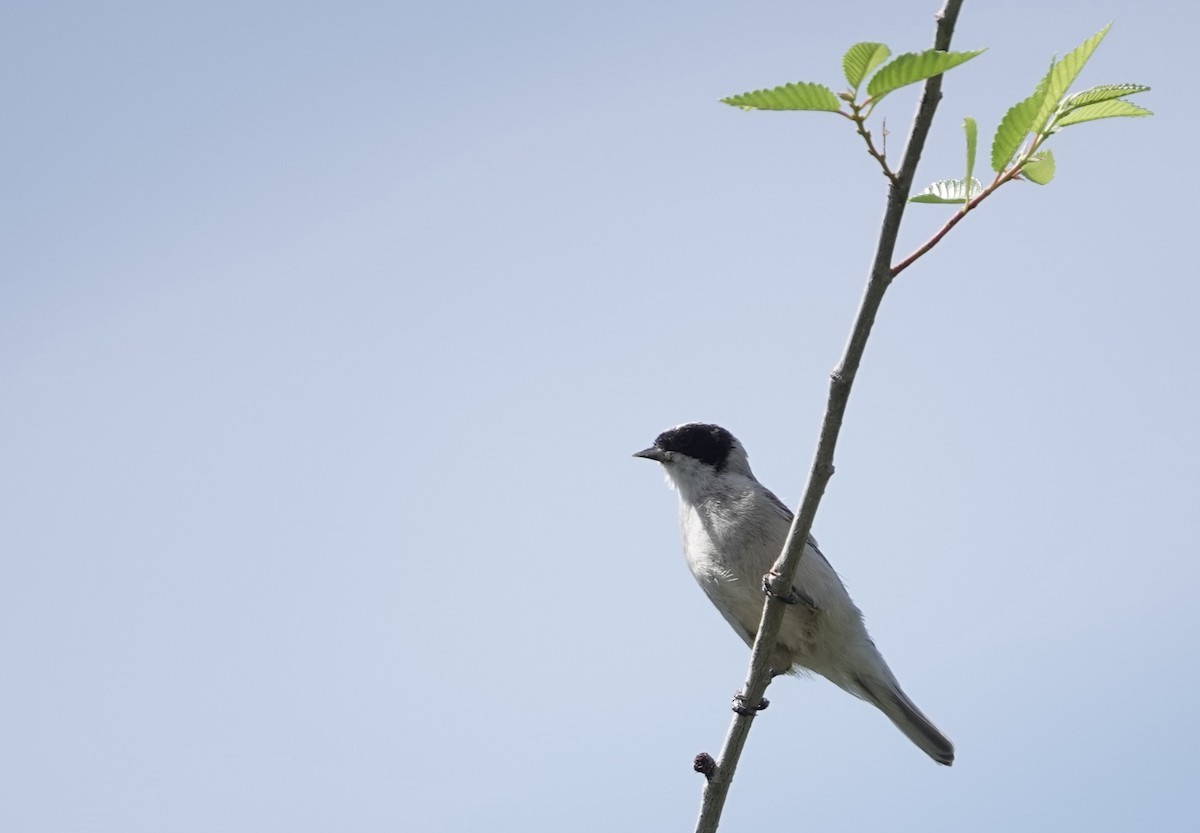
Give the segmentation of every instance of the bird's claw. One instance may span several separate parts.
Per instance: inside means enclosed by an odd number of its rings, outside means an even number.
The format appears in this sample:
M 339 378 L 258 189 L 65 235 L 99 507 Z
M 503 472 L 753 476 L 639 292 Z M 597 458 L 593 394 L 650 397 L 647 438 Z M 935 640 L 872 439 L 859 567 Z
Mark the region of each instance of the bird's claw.
M 765 698 L 760 698 L 759 702 L 752 707 L 747 705 L 746 698 L 740 693 L 734 696 L 732 703 L 732 710 L 738 714 L 744 716 L 755 716 L 758 712 L 766 709 L 769 705 L 769 701 Z
M 762 586 L 764 594 L 772 596 L 789 605 L 801 604 L 813 611 L 817 610 L 817 606 L 812 598 L 793 585 L 786 594 L 781 594 L 774 591 L 772 587 L 772 582 L 779 578 L 779 573 L 772 571 L 764 576 Z

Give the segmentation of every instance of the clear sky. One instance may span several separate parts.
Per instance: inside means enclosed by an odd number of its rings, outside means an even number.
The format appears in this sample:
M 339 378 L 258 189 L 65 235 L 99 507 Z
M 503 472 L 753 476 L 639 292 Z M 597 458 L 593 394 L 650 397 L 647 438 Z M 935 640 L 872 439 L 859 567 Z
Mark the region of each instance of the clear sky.
M 744 440 L 760 477 L 792 505 L 799 497 L 833 368 L 861 292 L 883 205 L 884 181 L 845 122 L 829 115 L 746 113 L 717 103 L 721 96 L 795 80 L 840 81 L 840 54 L 856 40 L 884 40 L 898 52 L 928 47 L 937 2 L 745 3 L 8 2 L 0 19 L 0 706 L 0 830 L 21 832 L 690 830 L 699 801 L 693 754 L 718 750 L 748 653 L 686 574 L 677 535 L 674 497 L 653 464 L 630 457 L 664 428 L 692 418 L 722 423 Z M 816 532 L 909 694 L 958 745 L 953 769 L 935 767 L 874 710 L 820 680 L 781 680 L 755 728 L 727 810 L 725 829 L 850 831 L 1181 830 L 1193 823 L 1200 743 L 1196 534 L 1198 308 L 1193 104 L 1195 9 L 1112 0 L 1078 4 L 966 2 L 954 46 L 990 51 L 952 73 L 918 181 L 959 175 L 962 116 L 975 116 L 987 141 L 1005 109 L 1028 94 L 1051 58 L 1117 21 L 1079 83 L 1144 82 L 1154 118 L 1085 124 L 1055 138 L 1056 182 L 1008 186 L 892 288 L 867 353 Z M 900 249 L 911 250 L 949 214 L 945 207 L 912 206 Z M 916 95 L 888 100 L 889 151 L 898 155 Z

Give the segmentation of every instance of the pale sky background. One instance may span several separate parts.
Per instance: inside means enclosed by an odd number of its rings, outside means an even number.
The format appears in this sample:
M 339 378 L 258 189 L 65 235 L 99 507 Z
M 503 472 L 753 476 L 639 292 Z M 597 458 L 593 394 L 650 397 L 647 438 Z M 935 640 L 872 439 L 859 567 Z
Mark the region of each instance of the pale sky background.
M 748 652 L 693 584 L 680 555 L 673 496 L 654 465 L 630 457 L 664 428 L 692 418 L 724 423 L 746 443 L 759 476 L 792 505 L 799 497 L 825 398 L 865 277 L 884 201 L 884 181 L 846 122 L 828 115 L 744 113 L 717 103 L 721 96 L 800 79 L 839 84 L 841 52 L 858 40 L 883 40 L 899 52 L 928 47 L 937 2 L 749 3 L 10 2 L 0 15 L 0 663 L 0 829 L 7 831 L 690 831 L 701 791 L 692 755 L 719 749 Z M 1194 45 L 1198 13 L 1182 4 L 967 2 L 954 45 L 990 51 L 952 73 L 918 181 L 960 175 L 962 116 L 976 116 L 987 141 L 1004 110 L 1028 94 L 1051 58 L 1117 21 L 1079 83 L 1144 82 L 1153 118 L 1080 125 L 1053 140 L 1060 175 L 1051 186 L 1010 185 L 893 286 L 867 353 L 816 532 L 910 695 L 958 745 L 956 766 L 937 768 L 874 710 L 820 680 L 782 680 L 752 734 L 722 829 L 840 831 L 1186 830 L 1196 819 L 1200 621 L 1195 543 L 1198 395 Z M 908 252 L 949 216 L 946 207 L 911 207 L 900 248 Z M 885 107 L 897 157 L 916 101 L 909 90 Z

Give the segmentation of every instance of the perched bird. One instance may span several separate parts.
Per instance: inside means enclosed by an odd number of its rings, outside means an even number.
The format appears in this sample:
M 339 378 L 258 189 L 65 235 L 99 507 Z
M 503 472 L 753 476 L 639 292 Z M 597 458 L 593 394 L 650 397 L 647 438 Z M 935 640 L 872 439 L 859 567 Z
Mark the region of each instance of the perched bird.
M 728 430 L 712 424 L 687 423 L 661 433 L 651 447 L 633 455 L 660 462 L 680 497 L 680 517 L 684 554 L 691 572 L 713 604 L 748 645 L 754 644 L 764 602 L 763 579 L 780 553 L 793 517 L 791 511 L 753 476 L 744 447 Z M 772 675 L 813 671 L 845 690 L 877 707 L 917 746 L 939 764 L 950 766 L 954 759 L 954 746 L 909 699 L 867 633 L 862 615 L 811 535 L 794 580 L 794 591 L 771 657 Z

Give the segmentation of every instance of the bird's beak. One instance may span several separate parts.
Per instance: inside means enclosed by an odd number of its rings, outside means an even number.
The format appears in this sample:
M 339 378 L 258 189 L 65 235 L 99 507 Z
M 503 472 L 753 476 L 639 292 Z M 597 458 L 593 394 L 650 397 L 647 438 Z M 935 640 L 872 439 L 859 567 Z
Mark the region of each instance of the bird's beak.
M 655 446 L 654 446 L 638 452 L 632 456 L 653 460 L 661 463 L 665 463 L 667 459 L 667 452 Z

